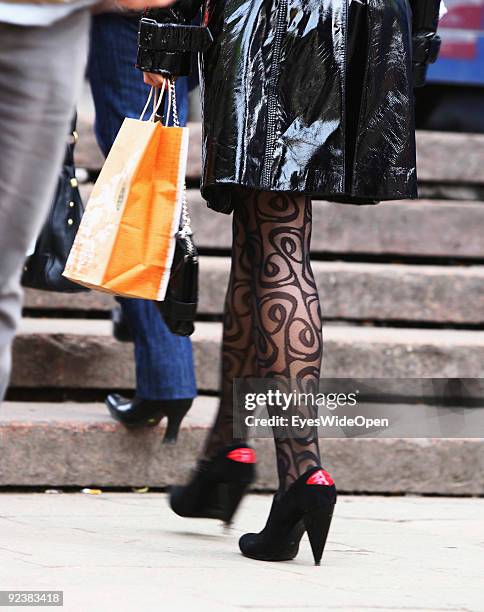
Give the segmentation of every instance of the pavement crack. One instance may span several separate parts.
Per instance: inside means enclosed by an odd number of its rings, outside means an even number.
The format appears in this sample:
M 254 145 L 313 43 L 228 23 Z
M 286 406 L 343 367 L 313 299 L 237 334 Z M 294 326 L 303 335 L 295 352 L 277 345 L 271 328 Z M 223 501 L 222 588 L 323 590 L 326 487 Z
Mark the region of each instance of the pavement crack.
M 74 531 L 78 531 L 94 535 L 99 535 L 99 532 L 91 530 L 85 529 L 87 528 L 75 527 L 70 527 L 70 529 Z
M 0 546 L 0 550 L 1 550 L 12 553 L 27 556 L 32 556 L 32 553 L 28 553 L 23 551 L 7 548 L 9 547 Z

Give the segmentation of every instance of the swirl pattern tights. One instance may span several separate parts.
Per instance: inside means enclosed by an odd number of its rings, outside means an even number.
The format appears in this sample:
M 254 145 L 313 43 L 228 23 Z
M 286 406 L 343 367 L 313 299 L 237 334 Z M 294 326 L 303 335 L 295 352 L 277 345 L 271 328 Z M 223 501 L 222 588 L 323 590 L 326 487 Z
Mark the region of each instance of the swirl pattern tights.
M 318 294 L 310 263 L 311 202 L 307 197 L 237 188 L 233 219 L 233 241 L 230 278 L 226 296 L 223 325 L 222 366 L 222 392 L 218 415 L 206 442 L 204 457 L 209 459 L 224 446 L 234 443 L 233 432 L 233 378 L 273 378 L 303 380 L 305 384 L 317 384 L 320 373 L 322 351 L 321 314 Z M 309 468 L 320 464 L 318 441 L 316 429 L 308 426 L 295 438 L 275 437 L 278 473 L 281 491 L 286 490 L 290 484 Z

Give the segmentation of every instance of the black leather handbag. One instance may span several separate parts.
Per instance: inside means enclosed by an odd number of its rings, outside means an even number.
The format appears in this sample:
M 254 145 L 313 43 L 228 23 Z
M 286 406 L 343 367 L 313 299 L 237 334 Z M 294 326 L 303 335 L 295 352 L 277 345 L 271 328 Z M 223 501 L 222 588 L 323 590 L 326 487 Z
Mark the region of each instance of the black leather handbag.
M 78 138 L 76 130 L 76 118 L 74 118 L 71 128 L 71 133 L 66 152 L 53 203 L 45 224 L 37 240 L 34 251 L 26 260 L 22 277 L 22 286 L 49 291 L 73 293 L 90 290 L 72 282 L 62 275 L 70 251 L 83 214 L 84 209 L 75 174 L 74 155 L 74 149 Z
M 182 226 L 177 234 L 174 257 L 166 295 L 164 302 L 155 302 L 169 330 L 176 335 L 188 336 L 193 333 L 198 303 L 198 253 L 192 239 L 191 232 L 187 226 Z
M 192 238 L 191 222 L 186 195 L 186 188 L 183 189 L 182 210 L 180 228 L 176 236 L 175 251 L 166 295 L 163 302 L 155 302 L 169 330 L 176 335 L 187 336 L 193 334 L 198 302 L 198 253 Z M 176 103 L 174 80 L 169 81 L 173 106 L 173 122 L 175 126 L 179 126 Z

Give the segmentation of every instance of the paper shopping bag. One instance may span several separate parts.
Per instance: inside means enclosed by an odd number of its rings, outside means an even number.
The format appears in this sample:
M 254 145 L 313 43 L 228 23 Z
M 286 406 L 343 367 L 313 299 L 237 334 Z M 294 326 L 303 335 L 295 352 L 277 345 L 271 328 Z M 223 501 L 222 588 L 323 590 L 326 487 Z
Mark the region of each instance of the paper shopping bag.
M 159 122 L 125 119 L 91 194 L 63 274 L 71 280 L 86 286 L 119 295 L 162 301 L 165 295 L 175 246 L 175 235 L 179 227 L 188 149 L 188 128 L 164 127 Z

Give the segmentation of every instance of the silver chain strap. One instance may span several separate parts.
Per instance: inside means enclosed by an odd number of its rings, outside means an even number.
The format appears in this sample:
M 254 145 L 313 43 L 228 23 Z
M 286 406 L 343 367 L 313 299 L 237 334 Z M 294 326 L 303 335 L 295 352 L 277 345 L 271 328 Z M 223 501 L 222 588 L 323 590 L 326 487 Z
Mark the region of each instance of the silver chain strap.
M 185 180 L 182 189 L 182 208 L 181 223 L 178 235 L 183 238 L 192 235 L 191 222 L 190 213 L 189 215 Z M 175 79 L 171 78 L 169 82 L 170 94 L 171 102 L 172 106 L 173 124 L 176 127 L 180 127 L 176 99 L 176 94 Z

